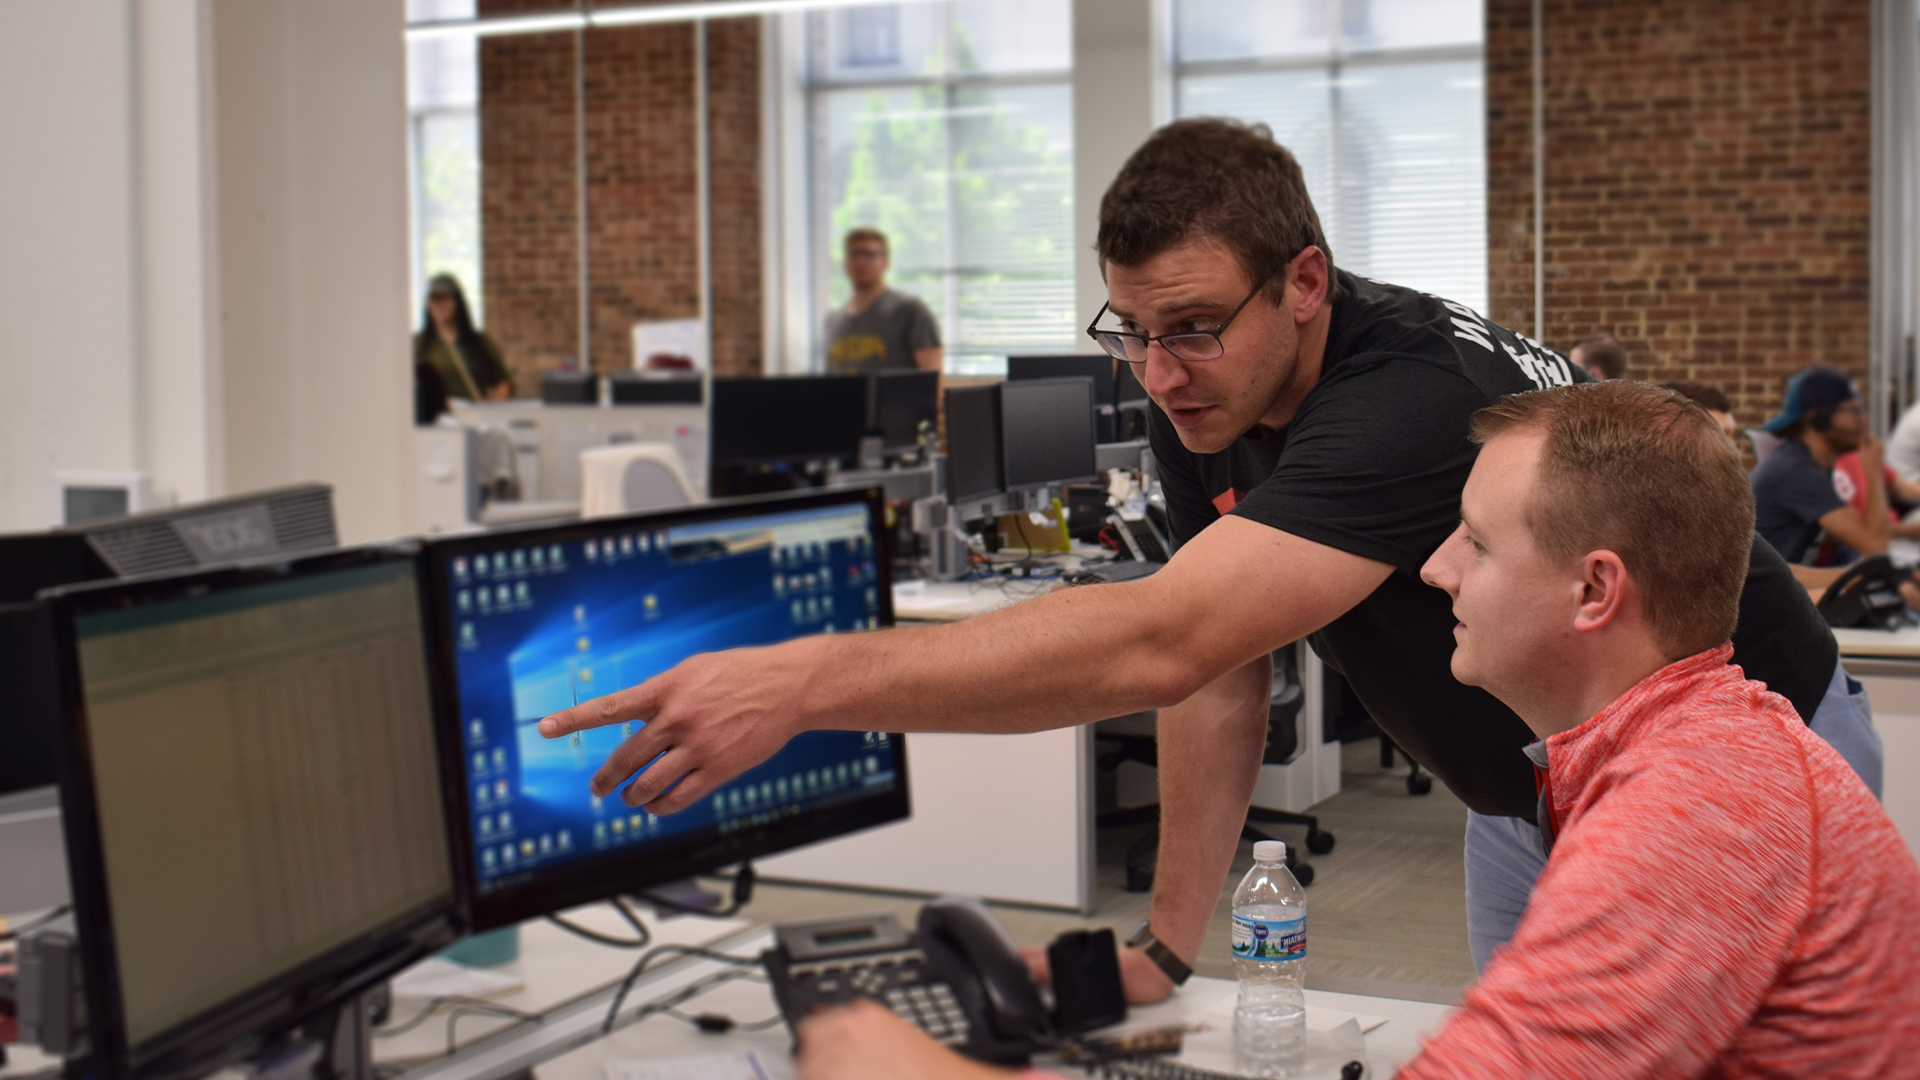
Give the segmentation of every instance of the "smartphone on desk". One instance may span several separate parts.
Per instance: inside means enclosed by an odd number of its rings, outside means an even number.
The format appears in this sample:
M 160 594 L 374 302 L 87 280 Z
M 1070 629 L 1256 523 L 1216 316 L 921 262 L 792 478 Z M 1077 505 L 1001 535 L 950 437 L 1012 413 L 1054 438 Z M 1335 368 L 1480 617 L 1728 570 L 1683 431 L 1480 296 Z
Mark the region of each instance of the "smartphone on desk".
M 777 1003 L 791 1027 L 811 1013 L 863 997 L 877 1000 L 939 1041 L 976 1060 L 1019 1065 L 1052 1040 L 1049 1016 L 1023 959 L 1006 931 L 979 900 L 946 899 L 926 904 L 910 934 L 889 913 L 776 926 L 776 946 L 762 955 Z

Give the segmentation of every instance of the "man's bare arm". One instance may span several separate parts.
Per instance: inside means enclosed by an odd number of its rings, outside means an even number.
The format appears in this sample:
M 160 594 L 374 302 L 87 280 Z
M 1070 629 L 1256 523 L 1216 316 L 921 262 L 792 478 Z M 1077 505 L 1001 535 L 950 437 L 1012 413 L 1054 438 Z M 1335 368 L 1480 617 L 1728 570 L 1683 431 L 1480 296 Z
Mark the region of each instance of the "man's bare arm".
M 807 730 L 1026 732 L 1087 723 L 1137 710 L 1174 706 L 1224 675 L 1330 622 L 1369 594 L 1392 570 L 1388 566 L 1230 515 L 1189 542 L 1163 571 L 1135 582 L 1067 589 L 952 626 L 806 638 L 766 648 L 733 650 L 694 657 L 638 686 L 556 714 L 540 722 L 545 737 L 638 719 L 647 723 L 594 774 L 592 790 L 603 797 L 645 767 L 622 797 L 659 814 L 680 810 L 779 750 L 792 736 Z
M 1271 654 L 1264 655 L 1219 679 L 1175 707 L 1161 710 L 1156 729 L 1161 831 L 1150 920 L 1157 938 L 1190 964 L 1197 957 L 1222 886 L 1230 869 L 1264 753 L 1272 672 Z M 1160 992 L 1143 998 L 1138 987 L 1130 986 L 1130 1000 L 1156 1000 L 1172 990 L 1171 982 L 1150 963 L 1152 981 L 1160 985 Z
M 917 367 L 923 370 L 941 371 L 943 367 L 943 347 L 937 345 L 914 350 L 914 358 Z

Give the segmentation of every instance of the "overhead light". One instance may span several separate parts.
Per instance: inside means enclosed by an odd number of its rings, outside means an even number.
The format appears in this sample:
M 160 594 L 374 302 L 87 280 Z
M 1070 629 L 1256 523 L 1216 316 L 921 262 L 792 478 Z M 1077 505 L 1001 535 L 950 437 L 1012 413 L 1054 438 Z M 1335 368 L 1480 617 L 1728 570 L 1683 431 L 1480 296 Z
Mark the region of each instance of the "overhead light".
M 615 27 L 748 17 L 842 7 L 875 6 L 871 0 L 696 0 L 689 2 L 603 7 L 565 12 L 411 23 L 404 30 L 408 41 L 452 38 L 527 35 L 576 30 L 589 27 Z M 892 0 L 897 5 L 932 3 L 939 0 Z

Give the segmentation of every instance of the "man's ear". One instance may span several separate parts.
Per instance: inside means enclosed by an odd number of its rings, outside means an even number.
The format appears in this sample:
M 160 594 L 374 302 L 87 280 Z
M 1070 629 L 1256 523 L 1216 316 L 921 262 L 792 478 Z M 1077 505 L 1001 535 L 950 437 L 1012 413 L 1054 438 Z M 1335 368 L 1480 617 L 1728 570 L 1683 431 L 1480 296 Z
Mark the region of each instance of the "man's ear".
M 1297 325 L 1304 325 L 1312 321 L 1325 305 L 1330 285 L 1330 270 L 1324 250 L 1316 246 L 1309 246 L 1296 255 L 1287 268 L 1287 290 L 1292 292 L 1295 304 L 1293 315 Z
M 1577 632 L 1596 631 L 1609 625 L 1621 616 L 1636 585 L 1629 577 L 1622 561 L 1616 553 L 1605 549 L 1592 552 L 1583 557 L 1579 599 L 1573 626 Z

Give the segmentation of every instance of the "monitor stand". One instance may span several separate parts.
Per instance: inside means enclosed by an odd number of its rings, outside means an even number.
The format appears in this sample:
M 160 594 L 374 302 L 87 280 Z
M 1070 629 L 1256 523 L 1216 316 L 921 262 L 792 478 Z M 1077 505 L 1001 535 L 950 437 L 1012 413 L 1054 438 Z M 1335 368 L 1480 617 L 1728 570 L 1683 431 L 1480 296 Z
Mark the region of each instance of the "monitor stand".
M 636 894 L 638 899 L 651 903 L 663 917 L 678 914 L 711 914 L 719 911 L 725 903 L 725 897 L 698 884 L 694 879 L 688 878 L 652 887 Z
M 303 1024 L 293 1036 L 273 1042 L 240 1067 L 250 1080 L 377 1080 L 373 1062 L 372 1009 L 384 1006 L 385 986 L 354 996 Z

